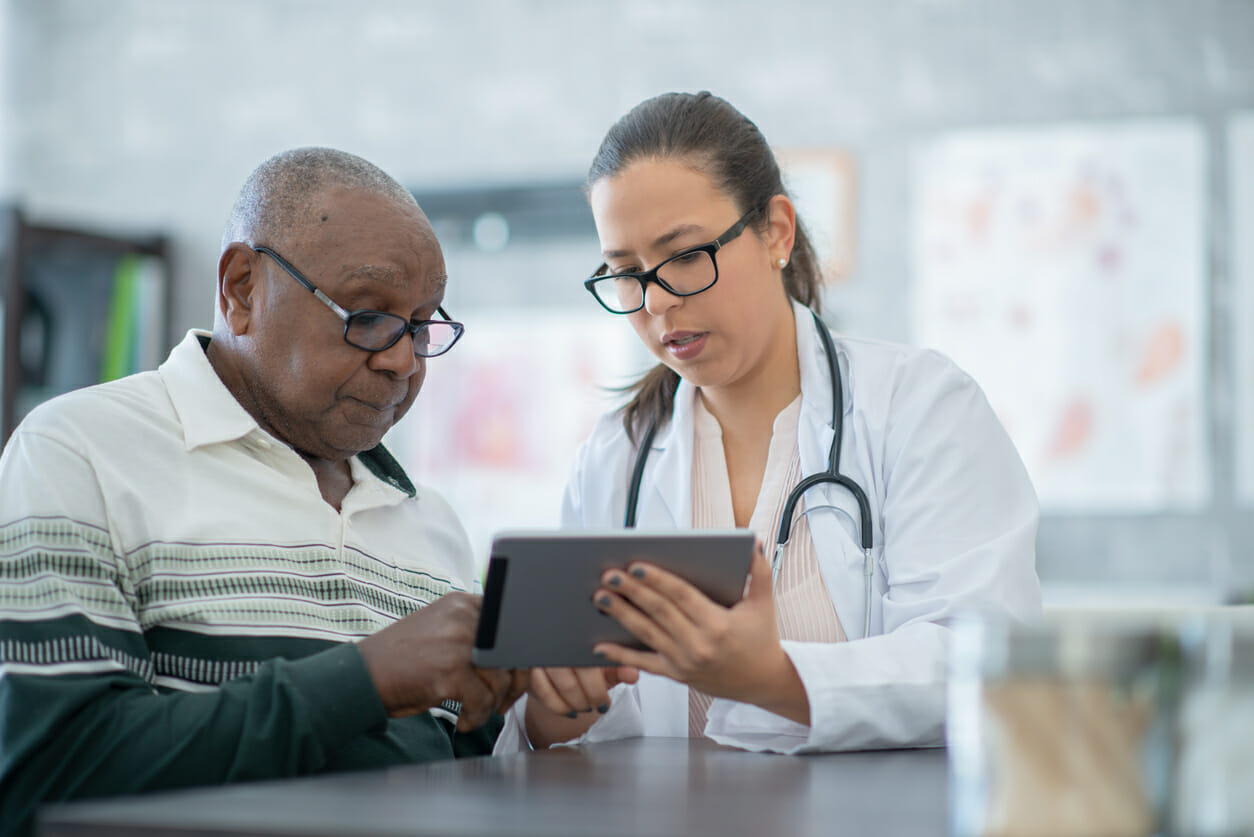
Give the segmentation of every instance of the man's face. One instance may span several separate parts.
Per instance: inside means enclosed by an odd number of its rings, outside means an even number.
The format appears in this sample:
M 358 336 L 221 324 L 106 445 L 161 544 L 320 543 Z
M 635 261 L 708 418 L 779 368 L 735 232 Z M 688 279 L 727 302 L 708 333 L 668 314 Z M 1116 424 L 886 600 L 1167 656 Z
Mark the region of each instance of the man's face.
M 372 353 L 349 345 L 343 338 L 344 321 L 265 254 L 252 253 L 256 301 L 249 317 L 249 357 L 244 384 L 253 415 L 271 432 L 308 457 L 338 461 L 374 447 L 411 406 L 425 378 L 425 359 L 414 355 L 412 338 L 407 334 L 389 349 Z M 358 190 L 336 187 L 320 192 L 310 227 L 282 242 L 256 242 L 275 249 L 327 296 L 349 312 L 366 309 L 396 314 L 409 321 L 433 319 L 443 298 L 446 275 L 443 255 L 427 220 L 416 207 Z

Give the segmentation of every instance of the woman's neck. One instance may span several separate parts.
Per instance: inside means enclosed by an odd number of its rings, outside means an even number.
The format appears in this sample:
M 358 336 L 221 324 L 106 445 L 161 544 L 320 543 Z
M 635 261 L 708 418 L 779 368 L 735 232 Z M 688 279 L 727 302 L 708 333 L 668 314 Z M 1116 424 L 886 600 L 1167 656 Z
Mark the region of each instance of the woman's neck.
M 700 394 L 706 408 L 719 422 L 725 437 L 755 439 L 763 436 L 769 439 L 776 416 L 800 394 L 800 378 L 795 321 L 790 306 L 761 358 L 748 373 L 732 384 L 720 387 L 702 387 Z

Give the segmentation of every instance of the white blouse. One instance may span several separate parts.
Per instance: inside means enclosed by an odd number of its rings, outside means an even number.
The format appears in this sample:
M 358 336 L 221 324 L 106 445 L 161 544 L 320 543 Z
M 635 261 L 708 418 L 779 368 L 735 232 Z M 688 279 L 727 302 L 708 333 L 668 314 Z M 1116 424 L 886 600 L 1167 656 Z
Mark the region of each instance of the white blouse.
M 804 510 L 804 497 L 795 510 L 789 540 L 782 554 L 780 570 L 774 588 L 777 630 L 781 639 L 814 642 L 844 642 L 847 638 L 823 580 Z M 692 492 L 693 528 L 727 529 L 736 527 L 721 427 L 698 393 L 694 407 L 693 487 Z M 784 505 L 791 490 L 802 479 L 797 430 L 802 401 L 800 394 L 775 417 L 762 483 L 748 526 L 772 553 L 776 540 Z M 700 691 L 689 688 L 689 735 L 696 738 L 704 734 L 707 712 L 713 698 Z

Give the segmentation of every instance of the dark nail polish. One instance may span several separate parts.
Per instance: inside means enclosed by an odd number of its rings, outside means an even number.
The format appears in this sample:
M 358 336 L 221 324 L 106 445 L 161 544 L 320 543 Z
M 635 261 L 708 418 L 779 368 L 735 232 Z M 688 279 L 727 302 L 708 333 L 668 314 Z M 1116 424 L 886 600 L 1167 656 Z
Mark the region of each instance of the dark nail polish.
M 565 717 L 569 719 L 576 719 L 579 713 L 573 710 L 566 713 Z
M 617 575 L 614 575 L 609 578 L 608 582 L 609 586 L 614 587 L 620 586 L 622 581 L 621 576 Z
M 636 578 L 640 579 L 644 578 L 645 574 L 644 568 L 636 567 L 630 570 L 631 575 Z
M 601 596 L 596 603 L 602 607 L 609 607 L 611 603 L 611 600 L 609 596 Z
M 606 714 L 609 709 L 609 703 L 604 703 L 597 706 L 597 712 L 601 714 Z

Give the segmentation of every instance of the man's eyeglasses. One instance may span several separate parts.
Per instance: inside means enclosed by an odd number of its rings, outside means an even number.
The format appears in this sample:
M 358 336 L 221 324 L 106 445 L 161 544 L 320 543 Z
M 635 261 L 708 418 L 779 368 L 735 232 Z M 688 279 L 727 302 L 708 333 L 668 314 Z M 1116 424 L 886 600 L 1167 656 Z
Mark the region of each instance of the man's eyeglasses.
M 371 352 L 379 352 L 390 348 L 406 334 L 412 335 L 415 356 L 432 357 L 440 355 L 452 348 L 464 331 L 463 323 L 451 321 L 442 307 L 436 308 L 443 320 L 426 320 L 414 322 L 395 314 L 372 310 L 348 311 L 333 301 L 280 255 L 269 247 L 255 246 L 252 250 L 269 256 L 294 279 L 311 292 L 344 322 L 343 338 L 349 345 Z
M 750 218 L 758 212 L 756 208 L 746 213 L 728 230 L 712 242 L 686 249 L 663 261 L 648 271 L 616 274 L 603 274 L 609 268 L 604 264 L 584 284 L 602 306 L 611 313 L 628 314 L 643 309 L 648 282 L 655 282 L 671 294 L 682 297 L 691 296 L 707 290 L 717 282 L 718 270 L 715 253 L 743 232 Z

